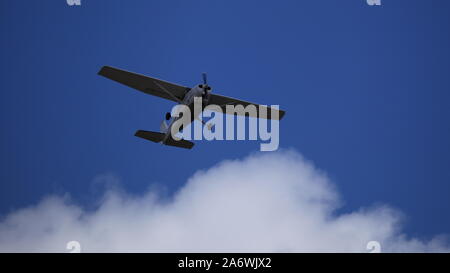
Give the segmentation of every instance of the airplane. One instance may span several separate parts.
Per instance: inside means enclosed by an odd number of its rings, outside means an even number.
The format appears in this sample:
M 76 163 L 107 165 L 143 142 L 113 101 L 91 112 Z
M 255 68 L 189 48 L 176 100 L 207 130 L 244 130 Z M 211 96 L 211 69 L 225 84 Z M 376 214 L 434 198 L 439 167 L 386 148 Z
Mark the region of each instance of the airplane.
M 259 117 L 259 111 L 265 106 L 212 93 L 212 88 L 208 85 L 206 72 L 202 74 L 203 82 L 191 88 L 150 77 L 108 66 L 103 66 L 97 74 L 145 93 L 173 101 L 189 107 L 191 111 L 190 123 L 199 118 L 194 116 L 194 97 L 202 98 L 202 111 L 208 105 L 214 104 L 219 106 L 224 114 L 226 105 L 241 105 L 245 107 L 248 105 L 255 105 L 257 110 L 256 117 Z M 160 132 L 156 132 L 140 130 L 136 131 L 135 136 L 157 143 L 183 148 L 190 149 L 194 146 L 194 143 L 183 139 L 179 140 L 175 140 L 171 134 L 171 127 L 177 119 L 182 117 L 176 117 L 172 118 L 170 112 L 167 112 L 161 125 Z M 277 119 L 281 120 L 286 111 L 266 107 L 267 119 Z M 272 118 L 271 111 L 278 111 L 278 115 Z M 169 125 L 164 121 L 172 119 Z M 253 117 L 251 115 L 243 113 L 244 115 Z M 204 125 L 204 121 L 200 120 Z M 239 113 L 234 114 L 239 116 Z

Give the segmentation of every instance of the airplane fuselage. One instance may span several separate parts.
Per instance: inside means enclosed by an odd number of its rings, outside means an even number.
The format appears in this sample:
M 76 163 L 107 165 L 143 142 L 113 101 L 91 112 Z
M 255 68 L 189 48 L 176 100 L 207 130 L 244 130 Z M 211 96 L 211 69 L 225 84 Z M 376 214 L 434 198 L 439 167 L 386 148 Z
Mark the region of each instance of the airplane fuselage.
M 191 122 L 192 122 L 199 117 L 197 116 L 201 113 L 195 111 L 194 106 L 194 101 L 196 97 L 198 98 L 202 98 L 202 112 L 205 106 L 207 106 L 211 89 L 205 94 L 201 84 L 199 84 L 190 89 L 186 94 L 183 99 L 181 104 L 189 107 L 191 111 Z M 171 122 L 168 126 L 165 137 L 163 141 L 164 144 L 170 136 L 171 138 L 171 128 L 175 121 L 179 120 L 182 116 L 178 116 L 178 117 L 171 118 Z
M 201 85 L 196 85 L 196 86 L 192 88 L 188 91 L 183 99 L 183 104 L 188 106 L 194 103 L 194 98 L 197 97 L 202 97 L 204 91 L 203 90 L 200 86 Z

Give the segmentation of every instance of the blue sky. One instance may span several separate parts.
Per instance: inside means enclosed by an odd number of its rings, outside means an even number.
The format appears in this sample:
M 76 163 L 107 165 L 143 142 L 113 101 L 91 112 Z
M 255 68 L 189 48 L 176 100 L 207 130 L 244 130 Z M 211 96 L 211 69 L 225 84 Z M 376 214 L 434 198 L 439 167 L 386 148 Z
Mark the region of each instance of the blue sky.
M 146 95 L 98 76 L 97 71 L 105 64 L 190 86 L 198 84 L 205 70 L 216 93 L 265 104 L 279 104 L 287 113 L 280 125 L 280 148 L 297 150 L 332 178 L 344 198 L 343 212 L 378 203 L 386 203 L 404 212 L 407 221 L 405 229 L 410 235 L 427 238 L 435 234 L 449 233 L 450 151 L 450 77 L 449 2 L 444 0 L 382 1 L 382 7 L 369 7 L 364 0 L 338 1 L 334 0 L 276 1 L 142 1 L 82 0 L 81 7 L 69 7 L 64 0 L 42 1 L 0 1 L 1 43 L 0 120 L 2 128 L 0 147 L 0 214 L 4 215 L 18 208 L 34 204 L 48 194 L 70 193 L 83 206 L 91 206 L 99 190 L 94 180 L 100 175 L 111 173 L 119 176 L 126 191 L 138 194 L 154 183 L 165 188 L 169 194 L 181 187 L 196 170 L 208 168 L 225 159 L 240 158 L 259 150 L 259 143 L 254 141 L 226 142 L 198 142 L 193 150 L 188 151 L 149 143 L 132 136 L 137 129 L 157 130 L 164 115 L 173 106 L 171 102 Z

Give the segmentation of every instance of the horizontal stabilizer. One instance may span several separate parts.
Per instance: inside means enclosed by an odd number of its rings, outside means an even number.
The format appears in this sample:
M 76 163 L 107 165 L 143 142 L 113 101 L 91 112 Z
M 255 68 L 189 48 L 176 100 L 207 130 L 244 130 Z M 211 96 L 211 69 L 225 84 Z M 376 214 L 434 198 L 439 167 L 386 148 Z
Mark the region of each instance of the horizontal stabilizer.
M 147 131 L 142 130 L 138 130 L 135 134 L 135 136 L 148 140 L 153 142 L 158 143 L 164 140 L 165 136 L 165 134 L 163 133 Z M 194 143 L 184 140 L 179 140 L 179 141 L 172 139 L 174 138 L 169 137 L 163 144 L 182 148 L 191 149 L 194 145 Z
M 136 130 L 135 136 L 158 143 L 162 141 L 164 139 L 165 135 L 164 133 L 153 132 L 149 131 L 138 130 L 137 132 Z
M 182 148 L 191 149 L 194 145 L 194 143 L 186 140 L 177 140 L 179 141 L 172 139 L 174 138 L 169 137 L 164 144 L 166 145 L 178 147 Z

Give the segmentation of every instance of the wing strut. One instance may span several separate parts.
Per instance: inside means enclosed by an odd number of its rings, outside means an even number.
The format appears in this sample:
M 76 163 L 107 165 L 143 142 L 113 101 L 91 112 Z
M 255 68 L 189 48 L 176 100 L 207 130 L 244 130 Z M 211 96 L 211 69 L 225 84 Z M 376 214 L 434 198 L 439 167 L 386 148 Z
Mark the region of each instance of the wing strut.
M 162 85 L 155 81 L 153 81 L 156 85 L 168 95 L 174 100 L 181 104 L 184 102 L 178 98 L 171 93 L 165 88 Z

